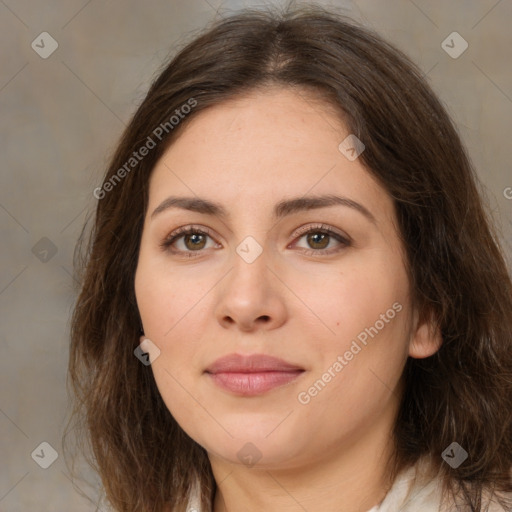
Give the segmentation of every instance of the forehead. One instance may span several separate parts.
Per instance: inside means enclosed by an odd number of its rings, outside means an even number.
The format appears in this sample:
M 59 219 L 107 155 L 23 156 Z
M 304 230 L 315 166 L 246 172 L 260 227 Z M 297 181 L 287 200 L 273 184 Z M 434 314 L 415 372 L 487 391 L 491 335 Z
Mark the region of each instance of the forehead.
M 324 146 L 320 143 L 328 131 L 335 142 L 342 133 L 348 133 L 342 119 L 341 111 L 311 91 L 281 87 L 268 87 L 251 91 L 231 98 L 197 113 L 186 125 L 174 145 L 181 139 L 186 138 L 188 144 L 203 144 L 214 145 L 220 149 L 229 147 L 232 151 L 239 150 L 252 153 L 265 146 L 269 151 L 273 148 L 292 149 L 299 153 L 314 149 L 314 153 L 326 148 L 333 140 L 326 140 Z
M 340 113 L 323 99 L 315 96 L 310 91 L 287 88 L 273 88 L 252 92 L 220 103 L 194 115 L 160 159 L 152 174 L 150 185 L 150 205 L 154 205 L 170 194 L 198 195 L 202 197 L 214 197 L 220 202 L 228 204 L 249 196 L 276 202 L 284 197 L 305 195 L 309 192 L 316 194 L 336 193 L 389 209 L 391 205 L 391 199 L 358 159 L 351 161 L 339 150 L 339 145 L 349 134 Z

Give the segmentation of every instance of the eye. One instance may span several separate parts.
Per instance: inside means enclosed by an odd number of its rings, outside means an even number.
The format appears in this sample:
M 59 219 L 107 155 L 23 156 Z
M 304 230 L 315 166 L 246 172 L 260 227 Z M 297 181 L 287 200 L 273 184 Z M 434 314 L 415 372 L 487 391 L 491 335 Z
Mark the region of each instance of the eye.
M 186 226 L 177 229 L 171 233 L 161 242 L 160 246 L 165 250 L 169 251 L 173 254 L 189 257 L 201 256 L 203 250 L 207 249 L 208 238 L 212 239 L 212 234 L 208 228 L 196 226 Z M 302 252 L 308 255 L 324 255 L 336 253 L 352 244 L 349 237 L 343 235 L 323 224 L 307 226 L 298 230 L 294 235 L 300 239 L 304 238 L 311 249 L 303 248 Z M 329 247 L 333 241 L 337 242 L 336 247 Z M 219 247 L 219 244 L 214 243 L 212 247 Z M 297 245 L 297 241 L 293 245 Z
M 303 238 L 311 249 L 305 249 L 304 253 L 308 255 L 315 255 L 332 254 L 338 252 L 344 248 L 351 245 L 350 239 L 334 230 L 328 226 L 321 224 L 322 225 L 306 226 L 295 233 L 295 236 L 299 236 L 299 240 Z M 337 241 L 337 246 L 328 248 L 332 241 Z
M 194 226 L 185 226 L 174 231 L 167 237 L 163 241 L 160 245 L 163 249 L 168 250 L 172 253 L 179 253 L 187 257 L 194 257 L 196 253 L 201 253 L 202 250 L 206 248 L 207 238 L 211 238 L 211 232 L 206 228 Z M 172 248 L 175 244 L 179 246 L 181 242 L 181 248 Z

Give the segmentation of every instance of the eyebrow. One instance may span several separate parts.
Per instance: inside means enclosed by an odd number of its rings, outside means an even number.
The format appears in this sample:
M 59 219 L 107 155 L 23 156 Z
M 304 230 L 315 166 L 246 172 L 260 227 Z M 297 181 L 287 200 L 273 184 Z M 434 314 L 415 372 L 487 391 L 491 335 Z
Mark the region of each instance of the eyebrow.
M 376 220 L 372 213 L 365 207 L 359 203 L 348 198 L 334 195 L 321 195 L 319 196 L 306 196 L 284 200 L 277 203 L 274 208 L 273 213 L 273 217 L 277 220 L 298 212 L 334 206 L 343 206 L 351 208 L 362 214 L 373 223 L 376 224 Z M 151 214 L 151 219 L 163 212 L 172 208 L 178 208 L 203 214 L 221 217 L 228 220 L 231 216 L 221 204 L 203 198 L 195 197 L 184 197 L 170 196 L 160 203 Z

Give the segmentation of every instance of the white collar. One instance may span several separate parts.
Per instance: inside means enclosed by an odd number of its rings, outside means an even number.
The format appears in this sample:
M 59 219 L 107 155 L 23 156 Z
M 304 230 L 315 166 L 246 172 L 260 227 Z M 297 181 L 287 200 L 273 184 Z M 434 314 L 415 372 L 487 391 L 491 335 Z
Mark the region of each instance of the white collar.
M 419 510 L 423 512 L 439 512 L 441 503 L 441 482 L 438 478 L 427 480 L 422 478 L 421 470 L 423 466 L 422 460 L 414 466 L 409 468 L 398 475 L 390 489 L 381 503 L 372 508 L 367 512 L 396 512 L 398 509 L 401 512 L 415 512 Z

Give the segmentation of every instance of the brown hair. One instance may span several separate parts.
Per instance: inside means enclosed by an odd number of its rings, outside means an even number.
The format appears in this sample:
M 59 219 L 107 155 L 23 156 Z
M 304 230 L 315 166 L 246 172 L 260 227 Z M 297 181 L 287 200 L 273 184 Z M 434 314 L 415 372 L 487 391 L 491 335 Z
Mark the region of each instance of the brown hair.
M 449 116 L 423 78 L 421 72 L 407 57 L 369 30 L 317 5 L 308 7 L 243 11 L 214 23 L 179 52 L 158 76 L 126 129 L 103 179 L 106 184 L 152 135 L 157 127 L 167 122 L 165 136 L 98 201 L 94 223 L 84 256 L 78 263 L 81 287 L 72 320 L 69 374 L 76 400 L 73 417 L 93 451 L 95 460 L 88 460 L 101 477 L 107 498 L 118 511 L 143 512 L 184 509 L 192 482 L 199 477 L 204 509 L 210 511 L 216 486 L 206 452 L 181 429 L 165 406 L 156 386 L 150 366 L 143 366 L 133 353 L 139 342 L 140 319 L 134 294 L 134 279 L 148 196 L 148 182 L 157 161 L 187 123 L 203 110 L 242 93 L 272 85 L 311 90 L 341 112 L 346 125 L 367 147 L 359 158 L 394 199 L 400 231 L 406 251 L 413 299 L 423 318 L 433 318 L 441 330 L 443 342 L 437 353 L 425 359 L 408 358 L 403 375 L 404 391 L 394 432 L 395 454 L 390 465 L 393 477 L 424 455 L 431 455 L 433 467 L 443 478 L 445 495 L 462 497 L 467 510 L 480 511 L 485 493 L 512 492 L 512 341 L 512 286 L 498 238 L 483 206 L 472 166 Z M 470 454 L 467 460 L 455 470 L 443 461 L 440 454 L 455 440 Z M 168 126 L 172 114 L 193 99 L 197 103 L 175 127 Z

